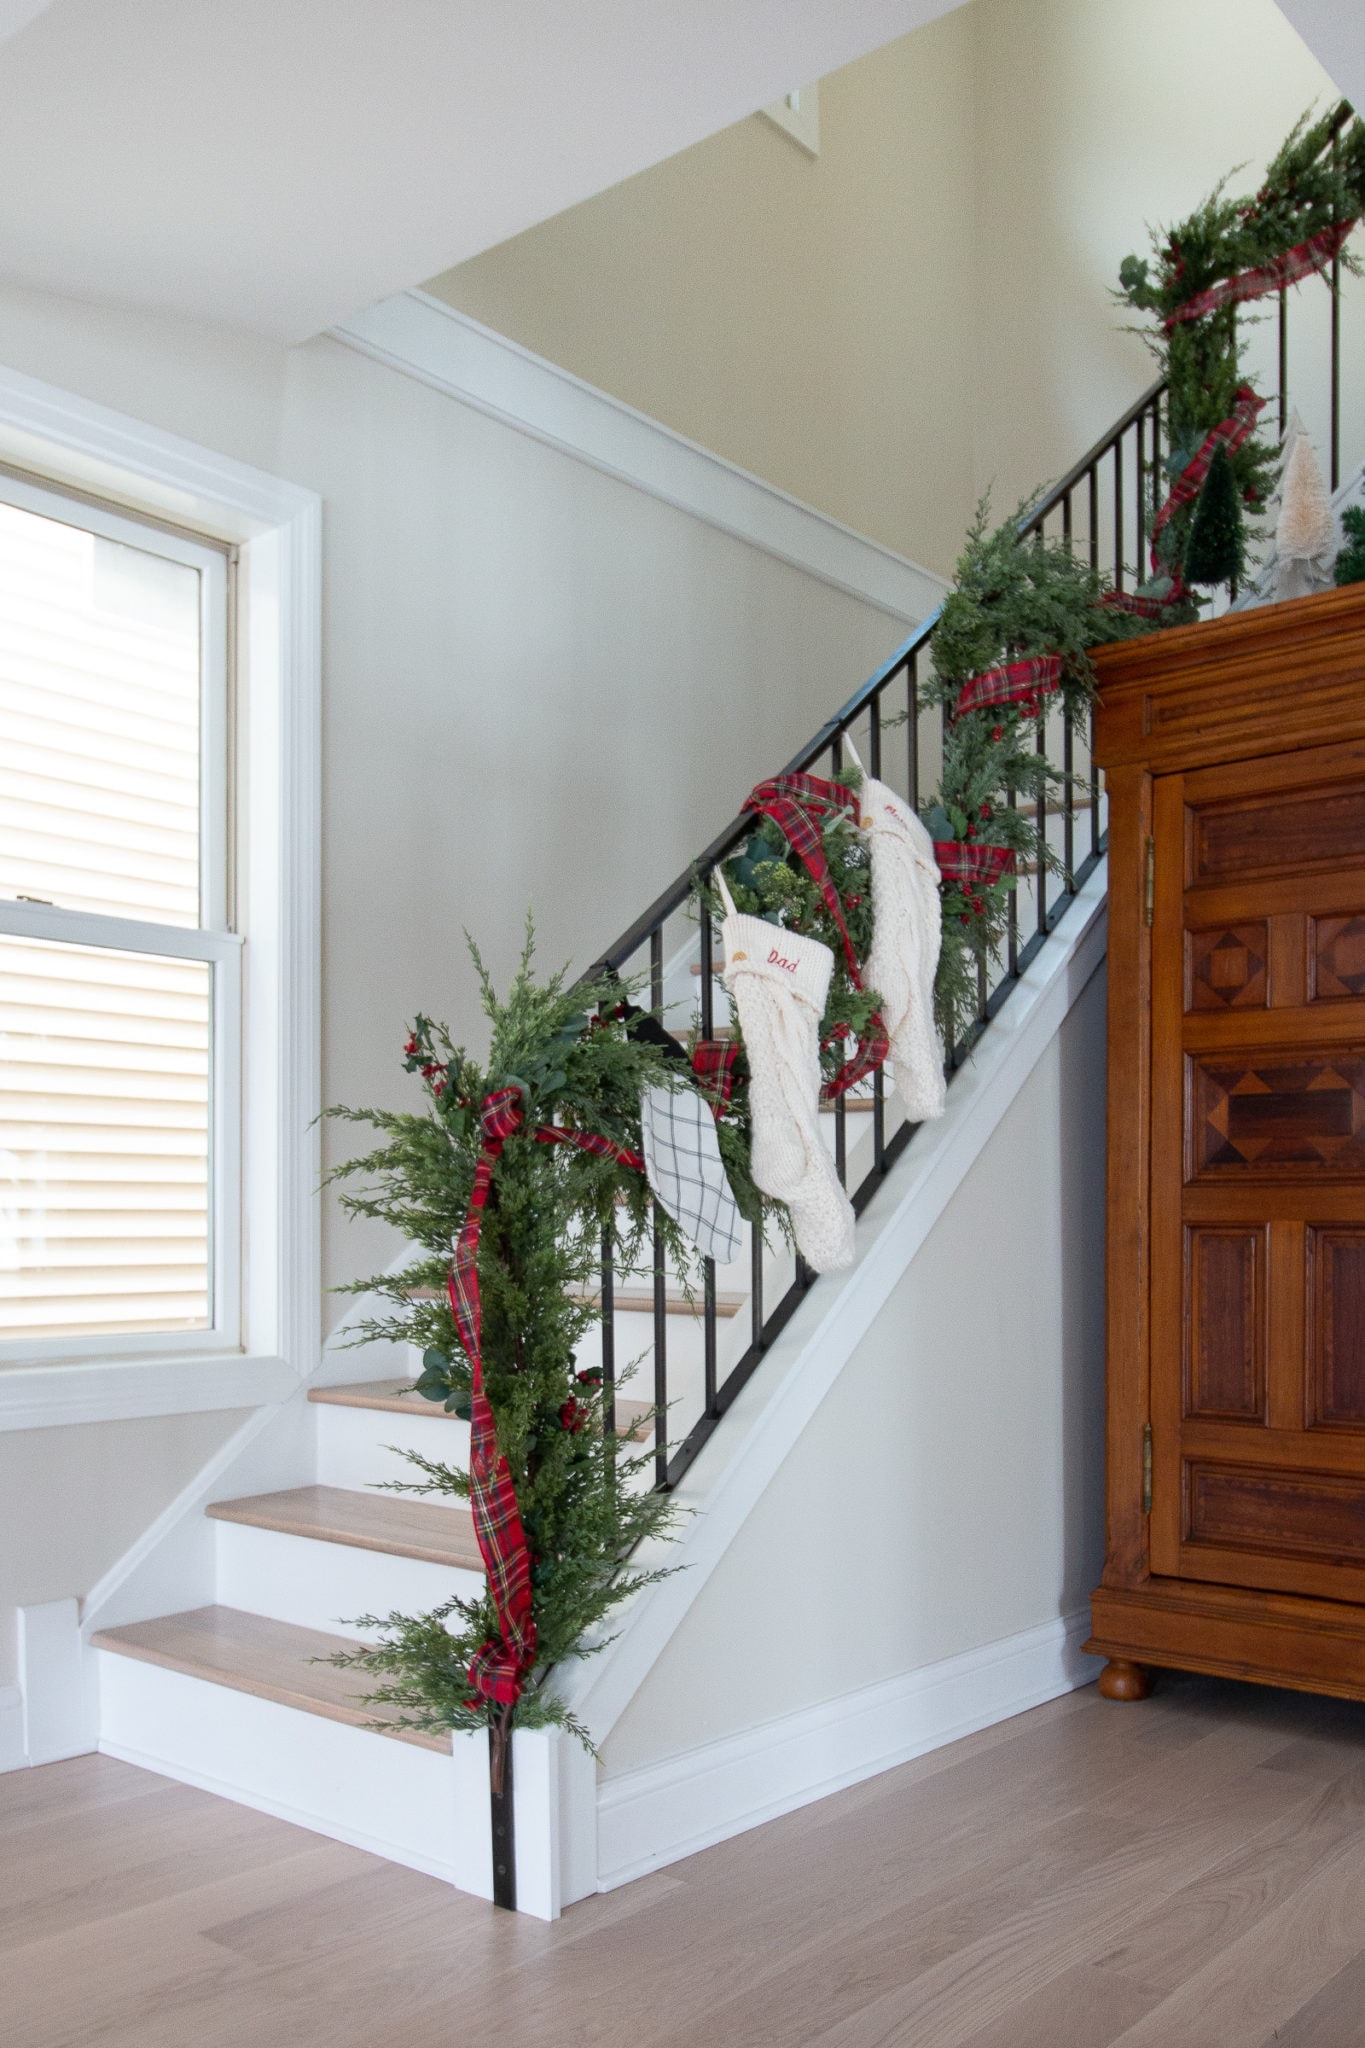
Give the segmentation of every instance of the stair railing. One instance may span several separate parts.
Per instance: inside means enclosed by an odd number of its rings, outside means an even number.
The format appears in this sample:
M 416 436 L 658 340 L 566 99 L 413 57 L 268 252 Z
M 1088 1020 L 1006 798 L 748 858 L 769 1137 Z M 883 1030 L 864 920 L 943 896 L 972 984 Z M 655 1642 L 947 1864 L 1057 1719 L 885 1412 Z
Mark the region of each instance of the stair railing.
M 1037 833 L 1058 860 L 1055 874 L 1042 862 L 1020 871 L 999 961 L 979 969 L 975 1022 L 963 1041 L 945 1048 L 950 1079 L 1010 994 L 1106 851 L 1105 800 L 1091 753 L 1091 724 L 1055 707 L 1038 720 L 1036 747 L 1045 754 L 1059 719 L 1064 790 L 1036 804 Z M 1159 379 L 1021 520 L 1021 532 L 1066 540 L 1121 590 L 1145 576 L 1152 509 L 1169 488 L 1162 470 L 1169 447 L 1165 384 Z M 652 1404 L 655 1410 L 654 1479 L 660 1489 L 672 1488 L 690 1467 L 801 1302 L 816 1277 L 799 1257 L 774 1281 L 772 1249 L 756 1229 L 751 1236 L 748 1342 L 722 1375 L 715 1265 L 703 1261 L 700 1313 L 702 1356 L 699 1413 L 670 1449 L 669 1288 L 662 1241 L 654 1237 L 652 1278 Z M 871 775 L 890 783 L 918 811 L 941 766 L 944 714 L 923 702 L 936 610 L 787 764 L 787 772 L 812 771 L 839 779 L 850 738 Z M 716 933 L 702 892 L 695 931 L 685 921 L 694 897 L 755 826 L 752 815 L 734 818 L 602 957 L 601 966 L 644 979 L 651 1007 L 674 1001 L 679 960 L 695 950 L 699 989 L 694 1022 L 704 1039 L 716 1031 Z M 857 1214 L 864 1211 L 914 1135 L 878 1070 L 856 1107 L 842 1096 L 833 1107 L 835 1163 Z M 1338 486 L 1341 469 L 1340 264 L 1333 266 L 1326 388 L 1331 486 Z M 618 1353 L 612 1238 L 607 1232 L 602 1243 L 602 1363 L 608 1428 L 615 1424 Z M 1281 433 L 1288 407 L 1288 293 L 1281 291 L 1274 323 L 1274 361 L 1258 365 L 1263 389 L 1277 385 Z M 870 1115 L 871 1145 L 861 1173 L 853 1173 L 850 1126 Z

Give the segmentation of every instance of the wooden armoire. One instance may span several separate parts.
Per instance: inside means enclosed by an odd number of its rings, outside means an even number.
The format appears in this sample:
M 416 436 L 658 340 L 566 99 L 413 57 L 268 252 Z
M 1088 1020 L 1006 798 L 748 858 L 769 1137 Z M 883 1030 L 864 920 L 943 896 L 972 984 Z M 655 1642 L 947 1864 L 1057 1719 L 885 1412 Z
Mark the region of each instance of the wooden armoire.
M 1142 1698 L 1155 1667 L 1177 1667 L 1365 1699 L 1365 584 L 1100 649 L 1096 748 L 1109 793 L 1107 1561 L 1093 1600 L 1091 1650 L 1108 1657 L 1100 1688 L 1113 1698 Z

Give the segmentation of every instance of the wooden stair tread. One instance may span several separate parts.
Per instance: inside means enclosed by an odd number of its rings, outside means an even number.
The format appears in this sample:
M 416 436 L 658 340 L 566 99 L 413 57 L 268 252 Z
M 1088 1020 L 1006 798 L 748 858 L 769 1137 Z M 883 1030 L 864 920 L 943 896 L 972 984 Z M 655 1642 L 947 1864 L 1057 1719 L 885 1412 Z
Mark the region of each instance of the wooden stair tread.
M 637 1289 L 618 1287 L 614 1291 L 614 1305 L 619 1312 L 652 1314 L 654 1307 L 653 1288 Z M 665 1310 L 668 1315 L 701 1317 L 704 1309 L 703 1297 L 699 1289 L 692 1303 L 682 1294 L 666 1293 Z M 747 1304 L 748 1296 L 717 1292 L 716 1311 L 719 1318 L 735 1317 Z M 595 1305 L 599 1299 L 599 1290 L 573 1290 L 573 1299 Z
M 205 1511 L 211 1518 L 428 1561 L 453 1568 L 482 1572 L 483 1568 L 469 1511 L 462 1507 L 433 1504 L 392 1494 L 313 1485 L 211 1504 Z
M 216 1605 L 93 1633 L 93 1646 L 360 1728 L 390 1718 L 392 1710 L 367 1704 L 359 1690 L 365 1682 L 361 1673 L 310 1661 L 357 1647 L 350 1639 L 225 1607 Z M 450 1735 L 391 1727 L 370 1731 L 449 1755 Z
M 432 1402 L 414 1391 L 412 1381 L 407 1378 L 343 1384 L 310 1389 L 308 1399 L 314 1403 L 419 1415 L 441 1420 L 456 1420 L 453 1411 L 447 1411 L 441 1402 Z

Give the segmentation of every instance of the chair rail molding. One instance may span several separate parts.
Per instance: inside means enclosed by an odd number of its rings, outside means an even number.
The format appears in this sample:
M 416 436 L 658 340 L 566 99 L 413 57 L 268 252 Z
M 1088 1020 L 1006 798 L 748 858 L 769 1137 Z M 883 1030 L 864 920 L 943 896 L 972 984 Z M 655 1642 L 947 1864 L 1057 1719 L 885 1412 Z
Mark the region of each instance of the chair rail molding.
M 321 507 L 316 493 L 18 372 L 0 367 L 0 462 L 41 481 L 232 543 L 238 549 L 239 670 L 251 706 L 252 776 L 240 833 L 239 907 L 253 966 L 242 1023 L 247 1090 L 243 1203 L 252 1225 L 243 1265 L 244 1348 L 238 1351 L 10 1365 L 0 1371 L 0 1429 L 15 1429 L 247 1406 L 284 1399 L 319 1362 L 320 1232 L 317 1200 L 320 1012 L 320 747 Z
M 920 624 L 948 590 L 945 579 L 815 509 L 422 291 L 408 291 L 358 313 L 331 330 L 331 338 L 615 478 L 909 624 Z

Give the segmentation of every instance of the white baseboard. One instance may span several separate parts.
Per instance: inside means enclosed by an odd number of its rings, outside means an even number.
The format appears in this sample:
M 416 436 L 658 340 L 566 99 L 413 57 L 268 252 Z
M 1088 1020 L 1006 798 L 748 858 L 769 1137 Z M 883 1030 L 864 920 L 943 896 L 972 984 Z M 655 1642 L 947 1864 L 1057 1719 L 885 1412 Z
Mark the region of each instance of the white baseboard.
M 598 1801 L 599 1889 L 608 1890 L 1088 1683 L 1098 1674 L 1096 1662 L 1079 1651 L 1090 1626 L 1088 1609 L 680 1755 L 603 1782 Z
M 23 1739 L 23 1709 L 22 1696 L 17 1685 L 0 1686 L 0 1774 L 26 1766 L 28 1762 Z

